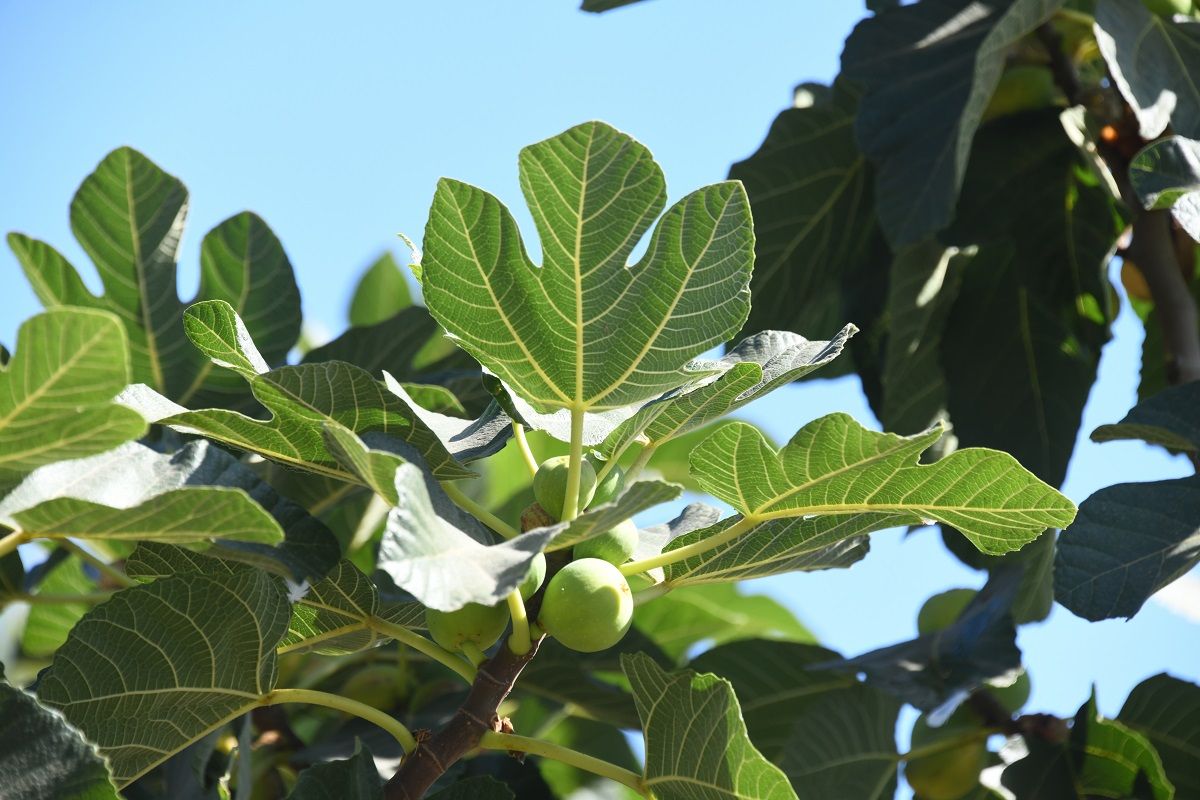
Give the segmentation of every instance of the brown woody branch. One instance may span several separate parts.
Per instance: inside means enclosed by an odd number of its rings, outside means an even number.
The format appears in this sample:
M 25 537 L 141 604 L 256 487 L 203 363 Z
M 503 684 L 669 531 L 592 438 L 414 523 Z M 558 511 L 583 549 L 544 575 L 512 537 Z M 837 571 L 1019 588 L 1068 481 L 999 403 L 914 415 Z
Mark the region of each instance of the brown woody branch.
M 437 779 L 452 765 L 469 752 L 477 748 L 484 733 L 488 731 L 501 731 L 502 723 L 497 714 L 498 707 L 508 696 L 525 666 L 535 655 L 541 643 L 539 638 L 527 654 L 517 655 L 503 644 L 494 656 L 482 665 L 466 699 L 447 724 L 427 739 L 420 741 L 416 750 L 406 755 L 399 769 L 384 787 L 384 800 L 420 800 Z

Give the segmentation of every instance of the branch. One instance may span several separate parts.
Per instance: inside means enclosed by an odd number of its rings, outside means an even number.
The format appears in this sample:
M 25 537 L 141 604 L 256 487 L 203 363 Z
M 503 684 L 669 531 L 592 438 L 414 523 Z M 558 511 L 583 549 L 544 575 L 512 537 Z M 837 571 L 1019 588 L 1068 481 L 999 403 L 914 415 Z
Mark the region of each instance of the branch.
M 524 655 L 517 655 L 503 644 L 492 658 L 480 667 L 467 698 L 446 725 L 427 739 L 420 742 L 415 750 L 404 759 L 399 769 L 384 787 L 384 800 L 420 800 L 436 780 L 451 766 L 467 753 L 479 747 L 485 733 L 500 732 L 500 722 L 497 713 L 498 706 L 507 698 L 524 667 L 537 654 L 541 641 L 540 637 Z
M 1081 104 L 1083 98 L 1082 86 L 1074 63 L 1062 48 L 1063 38 L 1050 22 L 1045 22 L 1036 29 L 1035 34 L 1047 52 L 1049 59 L 1049 66 L 1055 81 L 1066 97 L 1071 106 Z

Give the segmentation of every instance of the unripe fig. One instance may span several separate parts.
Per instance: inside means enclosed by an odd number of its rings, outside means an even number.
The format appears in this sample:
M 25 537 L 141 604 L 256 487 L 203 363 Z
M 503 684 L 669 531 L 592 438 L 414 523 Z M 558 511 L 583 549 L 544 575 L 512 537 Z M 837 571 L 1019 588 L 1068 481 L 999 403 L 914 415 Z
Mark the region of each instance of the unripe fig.
M 975 736 L 949 748 L 908 760 L 905 769 L 905 776 L 916 795 L 924 800 L 960 800 L 979 784 L 979 773 L 987 766 L 986 738 Z M 917 749 L 952 739 L 971 737 L 980 730 L 972 715 L 962 715 L 957 712 L 944 725 L 937 728 L 929 727 L 923 716 L 916 721 L 912 730 L 911 747 Z
M 977 593 L 974 589 L 952 589 L 929 597 L 918 613 L 918 631 L 921 636 L 945 629 L 955 622 Z
M 489 606 L 473 603 L 469 603 L 458 610 L 448 612 L 426 609 L 426 623 L 430 634 L 436 643 L 447 650 L 456 651 L 460 650 L 465 642 L 472 642 L 481 650 L 485 650 L 497 641 L 506 629 L 508 620 L 508 613 L 506 605 Z
M 353 673 L 340 688 L 339 694 L 378 709 L 384 710 L 392 708 L 403 696 L 403 688 L 398 681 L 399 675 L 397 668 L 393 665 L 376 664 L 365 667 Z
M 573 553 L 575 559 L 596 558 L 617 566 L 626 562 L 634 552 L 638 541 L 638 529 L 632 521 L 627 519 L 610 529 L 574 546 Z
M 1031 682 L 1027 672 L 1022 671 L 1013 683 L 1007 686 L 1000 686 L 990 683 L 986 686 L 988 690 L 1001 705 L 1011 713 L 1017 712 L 1028 702 L 1031 692 Z
M 562 520 L 569 469 L 569 456 L 559 456 L 548 459 L 541 464 L 533 480 L 534 496 L 540 506 L 556 520 Z M 596 474 L 592 466 L 586 459 L 582 459 L 580 465 L 579 500 L 577 508 L 583 510 L 591 500 L 596 489 Z
M 523 600 L 528 600 L 541 586 L 547 570 L 547 563 L 544 553 L 538 553 L 534 558 L 527 574 L 518 588 Z
M 905 768 L 905 777 L 917 796 L 925 800 L 960 800 L 979 784 L 979 774 L 987 765 L 986 746 L 983 740 L 973 740 L 952 748 L 909 760 Z
M 589 507 L 594 507 L 609 502 L 617 497 L 623 487 L 625 472 L 619 465 L 614 465 L 609 472 L 596 488 Z
M 995 118 L 1047 107 L 1059 102 L 1059 91 L 1050 70 L 1044 66 L 1026 65 L 1018 65 L 1009 68 L 1001 76 L 983 116 L 985 121 Z
M 629 585 L 614 565 L 600 559 L 586 558 L 571 562 L 551 578 L 545 592 L 538 621 L 544 631 L 570 649 L 580 652 L 597 652 L 613 646 L 621 640 L 631 625 L 634 605 Z

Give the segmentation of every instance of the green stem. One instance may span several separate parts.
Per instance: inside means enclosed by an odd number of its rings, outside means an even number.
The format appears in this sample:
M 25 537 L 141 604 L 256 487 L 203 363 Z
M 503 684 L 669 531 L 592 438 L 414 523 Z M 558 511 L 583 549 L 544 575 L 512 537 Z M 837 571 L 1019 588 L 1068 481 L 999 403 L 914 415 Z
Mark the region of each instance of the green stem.
M 137 581 L 129 577 L 122 571 L 112 566 L 71 539 L 62 539 L 59 544 L 66 549 L 71 551 L 90 564 L 102 574 L 106 576 L 119 585 L 126 588 L 138 585 Z
M 46 594 L 42 593 L 32 594 L 16 594 L 11 596 L 11 601 L 27 603 L 33 605 L 46 605 L 80 603 L 89 604 L 95 604 L 104 602 L 112 596 L 113 592 L 109 591 L 98 591 L 96 592 L 70 595 L 66 594 Z
M 655 452 L 657 445 L 646 445 L 639 453 L 635 460 L 627 471 L 625 477 L 625 481 L 626 485 L 631 484 L 641 472 L 649 461 Z
M 528 616 L 519 590 L 514 590 L 507 595 L 507 602 L 512 622 L 513 631 L 508 642 L 510 649 L 517 655 L 524 655 L 530 651 L 531 643 Z
M 322 706 L 341 711 L 359 717 L 376 725 L 391 734 L 402 746 L 407 755 L 417 748 L 416 740 L 406 726 L 391 716 L 368 705 L 336 694 L 305 689 L 292 689 L 284 688 L 271 691 L 262 698 L 261 705 L 274 705 L 282 703 L 299 703 Z
M 968 743 L 986 739 L 996 732 L 988 729 L 972 730 L 969 734 L 939 740 L 923 746 L 911 749 L 907 752 L 897 756 L 897 761 L 906 761 L 916 758 L 921 758 L 948 750 L 954 749 Z
M 721 546 L 737 538 L 755 527 L 761 520 L 754 516 L 746 516 L 721 533 L 679 548 L 667 551 L 657 556 L 627 563 L 619 567 L 621 574 L 628 576 L 642 573 L 652 569 L 685 560 Z
M 487 656 L 475 642 L 467 640 L 462 643 L 461 648 L 463 655 L 477 668 L 487 660 Z
M 642 776 L 632 771 L 608 762 L 550 742 L 514 734 L 497 733 L 488 731 L 483 734 L 480 744 L 483 749 L 522 752 L 553 759 L 588 772 L 622 783 L 644 797 L 649 796 Z
M 460 507 L 469 512 L 505 539 L 510 539 L 519 535 L 519 531 L 469 497 L 460 489 L 451 482 L 442 482 L 441 486 L 448 496 Z
M 579 494 L 581 478 L 581 466 L 583 455 L 583 442 L 584 410 L 572 408 L 571 413 L 571 427 L 568 476 L 563 503 L 562 521 L 568 522 L 578 517 L 579 507 Z
M 596 485 L 600 486 L 611 471 L 618 465 L 618 461 L 628 449 L 632 441 L 626 443 L 609 455 L 609 457 L 597 474 Z
M 457 656 L 417 633 L 401 626 L 372 617 L 367 624 L 373 630 L 412 648 L 445 666 L 459 675 L 469 684 L 474 683 L 476 670 Z
M 525 433 L 524 427 L 519 423 L 513 422 L 512 426 L 518 449 L 525 463 L 529 470 L 531 476 L 536 474 L 539 464 L 532 451 Z
M 27 534 L 23 531 L 14 531 L 0 538 L 0 557 L 5 556 L 12 552 L 16 551 L 19 545 L 25 543 Z
M 673 587 L 669 584 L 665 582 L 660 582 L 634 593 L 633 598 L 635 607 L 665 595 L 671 591 Z

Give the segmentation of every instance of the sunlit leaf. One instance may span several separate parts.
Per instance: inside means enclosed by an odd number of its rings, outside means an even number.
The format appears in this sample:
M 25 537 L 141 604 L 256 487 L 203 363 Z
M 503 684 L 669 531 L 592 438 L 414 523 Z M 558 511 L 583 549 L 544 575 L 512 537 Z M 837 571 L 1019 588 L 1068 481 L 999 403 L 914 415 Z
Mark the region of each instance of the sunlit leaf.
M 930 518 L 956 527 L 984 552 L 1000 553 L 1020 548 L 1047 527 L 1064 526 L 1074 518 L 1075 508 L 1066 498 L 1028 473 L 1009 454 L 979 449 L 960 450 L 933 464 L 917 464 L 919 455 L 943 435 L 940 426 L 910 437 L 871 432 L 844 414 L 831 414 L 802 427 L 787 445 L 777 452 L 754 427 L 743 423 L 726 427 L 692 451 L 692 470 L 707 491 L 730 504 L 747 518 L 763 522 L 796 517 L 889 514 L 915 525 Z
M 729 680 L 734 687 L 750 737 L 763 754 L 786 773 L 800 797 L 851 797 L 863 800 L 890 800 L 893 796 L 898 756 L 895 743 L 895 729 L 900 703 L 882 691 L 862 684 L 844 673 L 811 668 L 815 665 L 838 657 L 836 653 L 814 645 L 753 640 L 718 647 L 702 654 L 690 664 L 694 670 L 715 672 Z
M 220 372 L 188 345 L 181 323 L 185 305 L 178 300 L 176 264 L 187 208 L 187 192 L 182 183 L 135 150 L 125 147 L 112 151 L 83 182 L 71 203 L 71 226 L 75 237 L 96 266 L 105 294 L 97 298 L 88 290 L 73 267 L 50 245 L 13 233 L 8 241 L 40 299 L 47 306 L 81 306 L 114 311 L 121 319 L 130 340 L 133 381 L 148 384 L 171 399 L 185 405 L 216 403 L 245 391 L 243 384 Z M 280 363 L 299 335 L 300 299 L 290 264 L 276 236 L 258 216 L 246 211 L 224 221 L 206 235 L 201 245 L 199 300 L 225 300 L 234 306 L 270 363 Z
M 355 327 L 375 325 L 391 318 L 412 305 L 412 298 L 404 272 L 390 252 L 385 252 L 363 273 L 355 287 L 348 313 L 350 324 Z
M 127 344 L 118 320 L 109 313 L 80 309 L 59 309 L 34 316 L 20 326 L 15 354 L 0 374 L 0 490 L 17 481 L 24 474 L 42 465 L 101 452 L 142 435 L 146 423 L 139 414 L 111 402 L 129 380 Z
M 469 185 L 445 179 L 439 183 L 424 241 L 423 288 L 430 311 L 463 348 L 542 414 L 564 409 L 581 412 L 621 408 L 645 402 L 688 381 L 684 368 L 690 359 L 733 336 L 747 316 L 753 239 L 746 196 L 738 183 L 716 184 L 686 196 L 663 216 L 639 265 L 626 266 L 629 254 L 666 204 L 663 174 L 643 145 L 604 124 L 591 121 L 521 151 L 521 184 L 542 240 L 542 266 L 530 262 L 512 216 L 495 197 Z
M 783 772 L 764 757 L 751 743 L 732 687 L 729 682 L 710 674 L 698 674 L 692 670 L 666 671 L 644 654 L 622 656 L 622 665 L 632 688 L 645 735 L 646 759 L 645 784 L 660 800 L 697 800 L 714 797 L 751 798 L 758 800 L 788 800 L 796 796 Z
M 1175 219 L 1194 240 L 1200 241 L 1200 141 L 1174 136 L 1150 144 L 1136 155 L 1130 165 L 1130 179 L 1139 198 L 1146 208 L 1170 208 Z

